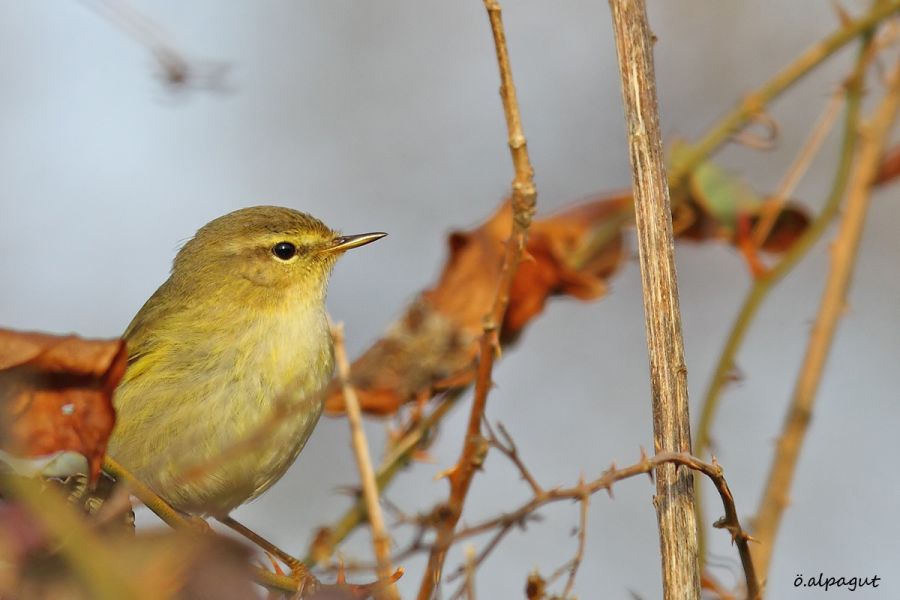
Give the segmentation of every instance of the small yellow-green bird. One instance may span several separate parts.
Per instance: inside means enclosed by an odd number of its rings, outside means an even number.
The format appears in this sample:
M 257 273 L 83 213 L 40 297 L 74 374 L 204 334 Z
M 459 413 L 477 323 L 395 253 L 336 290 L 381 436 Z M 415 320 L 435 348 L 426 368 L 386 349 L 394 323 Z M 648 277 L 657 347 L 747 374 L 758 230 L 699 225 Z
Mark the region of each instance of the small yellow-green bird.
M 139 311 L 125 332 L 129 355 L 128 369 L 113 399 L 118 418 L 107 453 L 182 512 L 223 517 L 234 508 L 264 492 L 284 474 L 299 454 L 321 415 L 323 390 L 333 375 L 333 348 L 325 308 L 327 282 L 336 260 L 346 250 L 373 242 L 387 234 L 340 235 L 312 216 L 288 208 L 262 206 L 238 210 L 209 222 L 177 253 L 169 278 Z

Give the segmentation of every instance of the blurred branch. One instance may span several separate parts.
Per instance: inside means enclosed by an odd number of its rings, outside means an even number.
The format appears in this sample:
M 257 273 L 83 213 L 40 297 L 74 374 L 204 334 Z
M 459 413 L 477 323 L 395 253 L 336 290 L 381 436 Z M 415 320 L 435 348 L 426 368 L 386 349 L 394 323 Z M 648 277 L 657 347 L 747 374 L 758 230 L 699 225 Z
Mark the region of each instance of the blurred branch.
M 375 476 L 376 485 L 379 492 L 385 488 L 399 471 L 411 461 L 415 452 L 427 438 L 437 425 L 462 396 L 463 388 L 447 392 L 429 415 L 408 426 L 404 435 L 392 445 L 392 449 L 384 458 Z M 351 534 L 367 517 L 366 501 L 360 497 L 332 526 L 320 528 L 321 535 L 313 544 L 303 562 L 310 566 L 331 555 L 337 546 Z
M 82 0 L 83 4 L 124 32 L 151 52 L 162 70 L 164 81 L 173 89 L 190 87 L 216 91 L 226 91 L 225 76 L 228 66 L 222 63 L 215 63 L 199 66 L 186 58 L 184 54 L 168 41 L 159 27 L 125 0 Z
M 702 138 L 694 143 L 678 164 L 672 165 L 670 176 L 671 185 L 675 187 L 706 158 L 746 125 L 754 116 L 762 111 L 764 107 L 804 76 L 859 35 L 868 35 L 877 24 L 900 10 L 900 0 L 890 0 L 877 4 L 859 19 L 846 23 L 843 27 L 812 46 L 768 82 L 744 97 L 740 104 L 724 117 Z
M 111 457 L 105 456 L 103 466 L 103 470 L 119 482 L 125 483 L 134 495 L 148 508 L 164 522 L 174 529 L 204 533 L 209 531 L 208 525 L 201 519 L 192 518 L 177 510 L 170 505 L 148 486 L 141 481 Z
M 769 477 L 757 517 L 755 529 L 761 543 L 753 552 L 763 574 L 767 573 L 780 521 L 786 506 L 793 476 L 811 416 L 817 391 L 840 317 L 846 312 L 847 295 L 857 256 L 874 180 L 878 172 L 889 135 L 895 122 L 900 104 L 900 60 L 889 79 L 889 88 L 871 120 L 861 126 L 857 162 L 849 180 L 846 206 L 839 230 L 831 248 L 831 263 L 818 314 L 813 327 L 782 431 L 772 463 Z
M 831 131 L 844 100 L 845 90 L 841 90 L 832 95 L 810 135 L 805 143 L 786 172 L 775 193 L 765 202 L 759 218 L 752 231 L 752 246 L 757 249 L 762 247 L 769 236 L 781 211 L 806 173 L 812 161 L 818 154 L 825 139 Z
M 174 529 L 191 532 L 200 535 L 215 535 L 204 519 L 184 514 L 174 508 L 145 484 L 112 458 L 108 456 L 104 458 L 103 470 L 120 482 L 125 483 L 134 495 L 163 521 Z M 271 589 L 295 593 L 304 589 L 297 577 L 290 577 L 273 573 L 257 567 L 254 571 L 257 583 Z M 224 521 L 223 522 L 267 550 L 274 548 L 273 553 L 280 556 L 290 556 L 283 551 L 274 547 L 261 544 L 259 540 L 268 544 L 259 536 L 255 539 L 246 535 L 239 529 Z M 313 577 L 306 572 L 308 578 Z
M 342 387 L 351 431 L 351 439 L 360 476 L 363 495 L 370 524 L 375 557 L 378 565 L 378 576 L 385 580 L 389 579 L 394 571 L 390 559 L 391 539 L 386 529 L 379 502 L 377 486 L 368 449 L 368 445 L 362 423 L 361 411 L 355 390 L 349 382 L 350 368 L 345 349 L 343 324 L 333 324 L 330 331 L 334 341 L 334 350 L 338 376 Z M 385 589 L 385 598 L 400 600 L 396 586 L 392 584 Z
M 619 66 L 632 172 L 636 224 L 650 369 L 655 452 L 690 452 L 690 424 L 680 309 L 674 259 L 672 223 L 668 184 L 663 158 L 650 30 L 644 0 L 610 0 Z M 654 500 L 658 518 L 662 564 L 664 599 L 699 599 L 700 583 L 697 550 L 697 528 L 694 514 L 692 473 L 666 464 L 657 470 L 657 493 Z
M 854 70 L 844 84 L 846 100 L 846 105 L 840 154 L 832 185 L 823 208 L 807 230 L 772 269 L 755 279 L 736 316 L 718 361 L 702 402 L 694 447 L 694 452 L 701 457 L 710 447 L 712 427 L 724 388 L 734 367 L 737 354 L 759 309 L 769 293 L 806 255 L 822 236 L 837 214 L 850 176 L 858 135 L 859 115 L 865 80 L 865 72 L 872 59 L 870 50 L 874 32 L 870 31 L 864 38 Z M 703 522 L 702 511 L 702 495 L 695 494 L 698 522 Z M 699 537 L 701 560 L 705 560 L 705 535 L 701 528 Z
M 43 489 L 38 481 L 13 475 L 2 475 L 0 481 L 4 498 L 8 496 L 20 501 L 29 513 L 58 544 L 58 551 L 72 568 L 93 598 L 104 600 L 137 599 L 154 599 L 159 590 L 147 589 L 139 583 L 138 579 L 130 576 L 127 565 L 121 563 L 108 547 L 62 497 L 55 494 L 53 490 Z
M 450 486 L 449 511 L 439 527 L 418 595 L 419 600 L 429 600 L 440 580 L 446 554 L 463 507 L 475 470 L 480 466 L 484 447 L 480 429 L 489 390 L 492 384 L 491 377 L 495 357 L 499 349 L 499 330 L 508 306 L 510 289 L 522 255 L 536 203 L 536 191 L 533 181 L 533 172 L 522 127 L 502 21 L 501 8 L 497 0 L 483 0 L 491 26 L 501 81 L 500 93 L 507 124 L 509 146 L 515 173 L 512 185 L 512 230 L 506 244 L 502 267 L 492 310 L 485 318 L 484 331 L 479 344 L 480 349 L 474 395 L 463 448 L 456 464 L 447 474 Z

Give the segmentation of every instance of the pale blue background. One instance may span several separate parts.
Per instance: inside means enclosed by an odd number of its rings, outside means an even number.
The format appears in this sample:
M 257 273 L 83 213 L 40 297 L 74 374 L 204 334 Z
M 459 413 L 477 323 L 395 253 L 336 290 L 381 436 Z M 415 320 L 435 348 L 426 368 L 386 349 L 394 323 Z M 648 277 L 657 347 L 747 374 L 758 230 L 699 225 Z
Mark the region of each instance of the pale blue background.
M 169 93 L 160 82 L 150 53 L 81 2 L 2 2 L 0 11 L 0 323 L 15 328 L 115 336 L 166 275 L 175 248 L 205 222 L 237 207 L 270 202 L 307 210 L 346 232 L 384 229 L 392 236 L 345 259 L 336 270 L 329 301 L 332 314 L 345 322 L 353 355 L 375 339 L 412 295 L 435 276 L 444 256 L 446 232 L 482 220 L 508 190 L 511 177 L 492 41 L 481 2 L 391 1 L 135 2 L 189 57 L 228 63 L 230 93 Z M 794 591 L 795 575 L 882 576 L 882 587 L 852 597 L 897 598 L 900 543 L 897 419 L 900 209 L 896 188 L 879 193 L 873 204 L 848 311 L 839 331 L 782 529 L 771 573 L 771 598 L 818 597 L 815 591 Z M 639 446 L 652 447 L 642 311 L 636 262 L 630 260 L 613 281 L 611 295 L 598 303 L 555 302 L 499 365 L 487 415 L 508 425 L 539 480 L 549 487 L 595 476 L 613 460 L 622 465 L 637 459 Z M 511 54 L 543 212 L 630 182 L 614 52 L 606 2 L 508 0 L 504 10 Z M 839 23 L 830 2 L 656 0 L 651 2 L 664 135 L 696 137 L 741 96 Z M 746 380 L 726 395 L 715 433 L 719 455 L 746 523 L 755 507 L 828 265 L 824 244 L 769 300 L 739 359 Z M 661 590 L 651 487 L 644 478 L 617 485 L 614 501 L 601 494 L 592 501 L 587 552 L 576 590 L 580 598 L 656 598 Z M 295 468 L 269 493 L 236 515 L 289 550 L 303 553 L 313 527 L 336 517 L 347 502 L 334 488 L 357 483 L 344 420 L 324 420 Z M 678 259 L 692 400 L 696 406 L 749 278 L 735 251 L 716 245 L 680 245 Z M 576 505 L 561 504 L 542 511 L 547 520 L 508 537 L 476 578 L 480 598 L 522 597 L 525 578 L 533 567 L 548 575 L 575 551 Z M 771 192 L 854 55 L 849 51 L 819 70 L 772 107 L 784 143 L 770 154 L 730 147 L 719 160 L 746 173 L 758 189 Z M 407 511 L 426 509 L 446 491 L 431 478 L 457 457 L 467 410 L 459 408 L 443 427 L 433 452 L 437 464 L 419 464 L 400 477 L 388 496 Z M 516 505 L 529 493 L 504 460 L 492 454 L 473 488 L 464 518 L 470 522 Z M 819 207 L 831 180 L 838 136 L 834 135 L 796 195 Z M 725 533 L 712 531 L 713 550 L 738 576 L 738 561 Z M 423 560 L 408 560 L 401 587 L 409 597 L 419 582 Z M 346 547 L 347 556 L 369 557 L 369 534 L 363 530 Z M 367 423 L 374 449 L 384 442 L 384 424 Z M 722 514 L 710 490 L 711 520 Z M 448 559 L 448 571 L 461 561 L 460 547 Z M 725 584 L 734 581 L 727 569 L 718 571 Z

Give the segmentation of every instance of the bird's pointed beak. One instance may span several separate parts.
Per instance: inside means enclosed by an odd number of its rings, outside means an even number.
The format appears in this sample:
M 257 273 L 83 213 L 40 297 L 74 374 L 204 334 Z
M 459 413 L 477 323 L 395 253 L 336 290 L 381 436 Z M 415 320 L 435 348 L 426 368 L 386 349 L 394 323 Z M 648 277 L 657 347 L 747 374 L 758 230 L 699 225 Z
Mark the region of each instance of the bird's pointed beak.
M 380 232 L 371 232 L 362 234 L 341 236 L 334 238 L 331 245 L 323 249 L 321 253 L 328 253 L 341 252 L 371 243 L 385 237 L 388 233 Z

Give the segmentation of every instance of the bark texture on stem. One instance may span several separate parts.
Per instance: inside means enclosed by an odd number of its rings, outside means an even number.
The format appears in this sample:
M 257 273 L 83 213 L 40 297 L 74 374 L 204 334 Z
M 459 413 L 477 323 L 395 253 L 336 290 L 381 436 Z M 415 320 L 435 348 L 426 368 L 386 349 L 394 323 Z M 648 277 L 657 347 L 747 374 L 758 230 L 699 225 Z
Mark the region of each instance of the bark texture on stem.
M 643 0 L 610 0 L 622 85 L 630 158 L 633 172 L 634 200 L 649 354 L 655 452 L 691 452 L 687 386 L 687 373 L 684 361 L 681 321 L 675 269 L 669 193 L 662 152 L 652 54 L 652 38 Z M 657 470 L 657 492 L 654 502 L 657 510 L 662 561 L 664 599 L 698 599 L 700 592 L 697 532 L 693 503 L 693 476 L 690 470 L 662 464 Z

